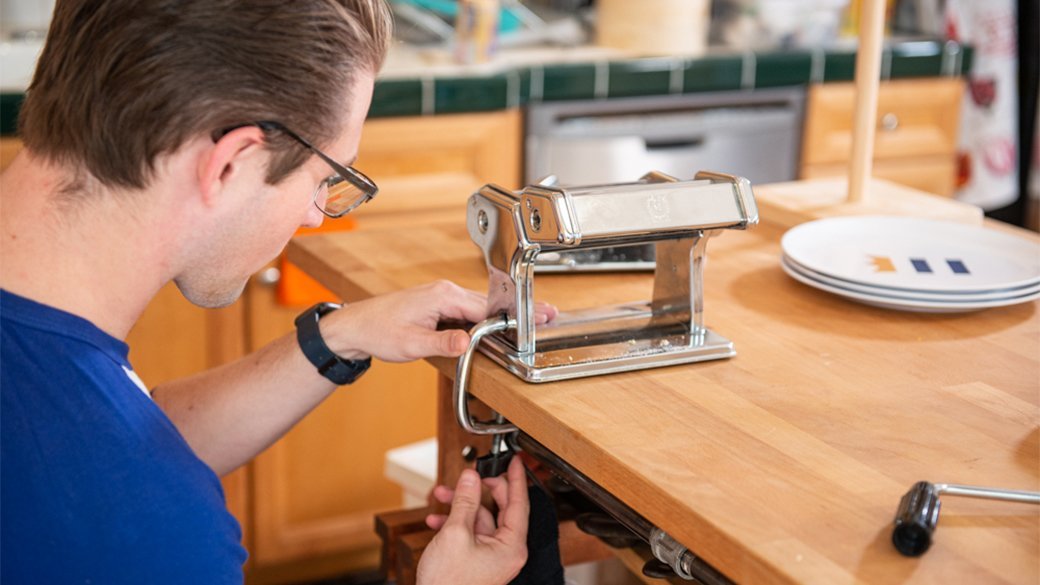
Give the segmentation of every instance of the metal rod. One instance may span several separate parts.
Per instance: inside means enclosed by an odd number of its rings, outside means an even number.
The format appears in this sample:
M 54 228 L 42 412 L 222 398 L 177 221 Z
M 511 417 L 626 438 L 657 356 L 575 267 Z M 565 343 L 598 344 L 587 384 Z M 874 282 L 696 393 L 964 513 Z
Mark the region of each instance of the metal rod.
M 516 440 L 519 447 L 539 460 L 554 473 L 580 491 L 593 502 L 644 541 L 649 542 L 653 524 L 614 497 L 577 470 L 528 435 L 522 432 L 517 435 Z
M 1027 491 L 951 484 L 935 484 L 936 491 L 940 493 L 955 496 L 997 500 L 1036 504 L 1040 504 L 1040 492 Z

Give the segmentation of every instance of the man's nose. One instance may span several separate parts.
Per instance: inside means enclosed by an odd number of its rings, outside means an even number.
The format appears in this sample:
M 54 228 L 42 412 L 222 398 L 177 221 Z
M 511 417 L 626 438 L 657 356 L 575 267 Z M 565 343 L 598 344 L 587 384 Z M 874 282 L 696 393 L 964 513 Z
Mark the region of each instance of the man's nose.
M 312 228 L 316 228 L 321 226 L 325 217 L 325 215 L 318 209 L 316 205 L 312 204 L 308 206 L 308 210 L 303 222 L 301 222 L 301 227 Z

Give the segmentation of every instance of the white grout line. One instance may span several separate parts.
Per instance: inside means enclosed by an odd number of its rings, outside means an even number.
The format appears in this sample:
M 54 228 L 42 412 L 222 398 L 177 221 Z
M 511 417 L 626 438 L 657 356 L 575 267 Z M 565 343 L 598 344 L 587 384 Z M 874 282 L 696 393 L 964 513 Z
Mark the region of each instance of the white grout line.
M 943 46 L 941 68 L 940 75 L 947 76 L 957 76 L 960 71 L 963 52 L 958 44 L 954 41 L 948 41 Z
M 755 83 L 757 60 L 753 51 L 748 51 L 743 54 L 741 73 L 741 88 L 749 90 L 754 89 Z
M 435 112 L 435 80 L 430 77 L 425 77 L 421 79 L 422 92 L 421 109 L 422 115 L 433 115 Z
M 813 49 L 811 57 L 810 83 L 824 83 L 826 59 L 826 51 L 821 47 L 817 47 Z
M 541 102 L 544 94 L 544 70 L 539 64 L 530 68 L 530 92 L 529 101 L 534 102 Z
M 507 109 L 513 109 L 519 107 L 520 103 L 520 79 L 518 70 L 513 69 L 506 72 L 507 90 L 506 102 Z
M 594 83 L 594 95 L 596 99 L 607 99 L 609 91 L 609 62 L 601 61 L 595 64 Z
M 684 85 L 684 62 L 680 59 L 671 59 L 671 64 L 669 80 L 669 85 L 670 93 L 675 94 L 679 94 L 683 93 Z

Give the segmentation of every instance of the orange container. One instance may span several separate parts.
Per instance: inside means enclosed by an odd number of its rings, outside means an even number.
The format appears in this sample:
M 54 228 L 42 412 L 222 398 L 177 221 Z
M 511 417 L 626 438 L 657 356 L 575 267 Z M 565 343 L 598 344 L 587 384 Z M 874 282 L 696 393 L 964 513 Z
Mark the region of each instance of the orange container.
M 319 302 L 339 302 L 340 300 L 334 293 L 303 272 L 300 268 L 288 261 L 283 254 L 279 259 L 280 278 L 276 287 L 276 298 L 279 304 L 286 306 L 309 306 Z M 347 231 L 351 231 L 356 228 L 356 221 L 349 216 L 333 220 L 326 219 L 318 228 L 300 228 L 293 237 L 306 237 L 314 234 Z

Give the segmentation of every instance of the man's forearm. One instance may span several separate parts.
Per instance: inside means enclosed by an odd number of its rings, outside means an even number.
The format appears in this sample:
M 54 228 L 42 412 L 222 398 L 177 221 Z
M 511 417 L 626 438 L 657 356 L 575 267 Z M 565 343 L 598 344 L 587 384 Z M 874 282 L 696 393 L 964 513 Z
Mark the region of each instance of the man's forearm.
M 323 377 L 300 350 L 294 335 L 287 335 L 256 352 L 231 364 L 155 388 L 152 395 L 182 433 L 199 456 L 219 474 L 228 473 L 249 460 L 280 437 L 335 389 L 335 385 Z M 486 317 L 486 297 L 445 281 L 441 281 L 356 302 L 323 316 L 320 321 L 321 336 L 332 352 L 346 360 L 363 359 L 370 356 L 388 362 L 405 362 L 432 356 L 458 357 L 466 348 L 470 338 L 460 330 L 437 331 L 437 323 L 444 319 L 478 321 Z M 536 322 L 545 323 L 556 314 L 555 308 L 540 303 L 536 308 Z
M 299 349 L 294 335 L 288 335 L 235 362 L 183 379 L 158 386 L 153 391 L 153 397 L 199 456 L 220 476 L 228 473 L 245 463 L 278 439 L 333 391 L 336 387 L 318 373 Z

